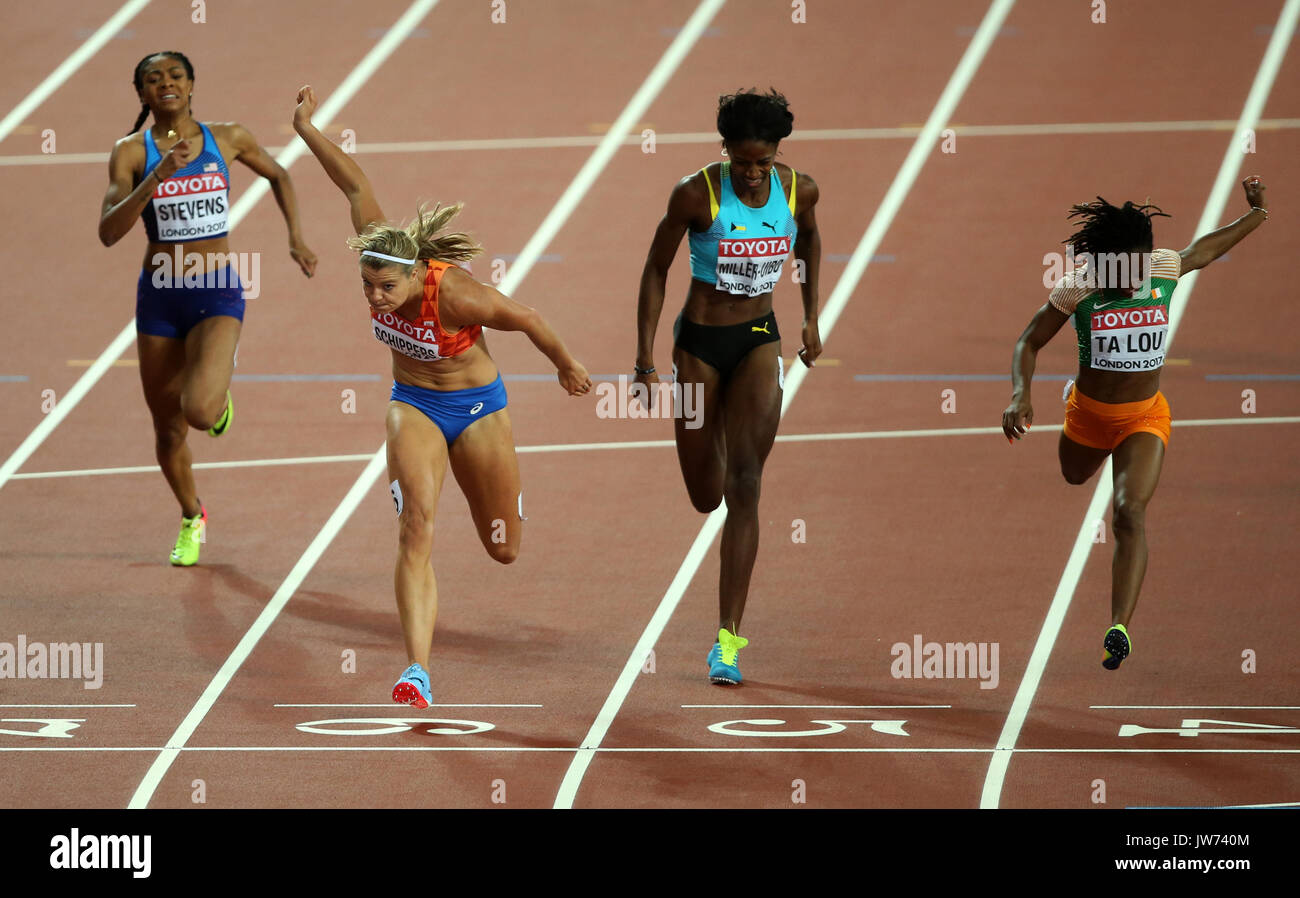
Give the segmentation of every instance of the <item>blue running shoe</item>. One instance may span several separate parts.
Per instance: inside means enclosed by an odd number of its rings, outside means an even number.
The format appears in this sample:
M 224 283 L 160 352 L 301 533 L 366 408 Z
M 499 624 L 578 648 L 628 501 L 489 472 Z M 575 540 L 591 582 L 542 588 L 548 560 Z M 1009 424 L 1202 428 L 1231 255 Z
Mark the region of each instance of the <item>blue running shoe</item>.
M 748 645 L 748 640 L 733 634 L 723 627 L 718 633 L 718 641 L 708 655 L 710 663 L 710 679 L 712 683 L 722 685 L 739 685 L 743 682 L 738 666 L 738 651 Z
M 432 702 L 432 698 L 428 673 L 419 663 L 413 663 L 404 672 L 393 688 L 392 697 L 394 702 L 411 706 L 417 709 L 426 709 Z

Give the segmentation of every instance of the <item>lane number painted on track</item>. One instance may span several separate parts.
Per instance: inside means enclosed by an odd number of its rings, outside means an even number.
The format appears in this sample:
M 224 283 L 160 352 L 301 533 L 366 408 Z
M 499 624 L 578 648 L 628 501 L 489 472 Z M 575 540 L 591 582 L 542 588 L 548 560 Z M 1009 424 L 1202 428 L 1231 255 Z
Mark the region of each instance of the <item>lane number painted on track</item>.
M 15 723 L 42 724 L 38 730 L 0 728 L 0 735 L 6 735 L 28 737 L 66 738 L 73 738 L 71 731 L 78 728 L 87 718 L 70 719 L 60 718 L 56 719 L 40 718 L 8 718 L 0 719 L 0 723 Z
M 787 721 L 779 719 L 741 719 L 718 722 L 706 727 L 712 732 L 723 735 L 754 737 L 804 737 L 834 735 L 845 731 L 848 724 L 869 724 L 872 731 L 886 734 L 906 737 L 910 735 L 902 728 L 907 720 L 811 720 L 810 723 L 822 725 L 820 729 L 795 730 L 779 730 L 770 728 L 788 725 Z M 764 729 L 740 729 L 741 726 L 748 727 L 759 727 Z
M 324 735 L 363 736 L 390 735 L 416 730 L 428 735 L 444 735 L 453 736 L 477 734 L 494 729 L 494 724 L 480 721 L 449 719 L 421 718 L 393 718 L 370 717 L 366 718 L 342 718 L 311 721 L 295 725 L 297 729 L 303 732 Z
M 1196 737 L 1202 734 L 1231 734 L 1235 735 L 1256 734 L 1300 734 L 1300 728 L 1280 725 L 1205 719 L 1184 719 L 1180 727 L 1174 728 L 1150 728 L 1132 724 L 1124 724 L 1120 726 L 1118 736 L 1123 737 L 1151 734 L 1172 734 L 1188 737 Z M 1204 726 L 1208 724 L 1217 726 Z

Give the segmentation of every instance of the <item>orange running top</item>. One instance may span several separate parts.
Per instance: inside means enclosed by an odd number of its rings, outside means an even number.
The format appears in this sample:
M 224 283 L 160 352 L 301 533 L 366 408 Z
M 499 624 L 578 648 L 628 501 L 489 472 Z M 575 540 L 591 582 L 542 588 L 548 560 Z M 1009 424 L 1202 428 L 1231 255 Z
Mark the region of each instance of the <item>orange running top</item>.
M 423 289 L 423 297 L 418 319 L 410 320 L 393 312 L 371 312 L 372 328 L 375 337 L 390 348 L 418 361 L 435 361 L 456 356 L 463 353 L 476 343 L 482 330 L 480 325 L 467 326 L 452 334 L 445 333 L 441 325 L 438 307 L 438 297 L 441 280 L 452 263 L 427 260 L 428 271 Z

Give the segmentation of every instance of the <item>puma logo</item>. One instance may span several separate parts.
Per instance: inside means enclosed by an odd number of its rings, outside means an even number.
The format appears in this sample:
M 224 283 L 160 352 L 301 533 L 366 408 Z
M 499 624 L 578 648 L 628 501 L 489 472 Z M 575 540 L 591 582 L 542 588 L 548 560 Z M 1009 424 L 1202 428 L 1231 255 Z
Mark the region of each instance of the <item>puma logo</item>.
M 765 322 L 762 327 L 751 326 L 751 332 L 760 332 L 771 335 L 768 329 L 769 322 Z
M 764 221 L 760 224 L 771 229 L 774 234 L 776 233 L 776 229 L 774 224 L 770 224 Z

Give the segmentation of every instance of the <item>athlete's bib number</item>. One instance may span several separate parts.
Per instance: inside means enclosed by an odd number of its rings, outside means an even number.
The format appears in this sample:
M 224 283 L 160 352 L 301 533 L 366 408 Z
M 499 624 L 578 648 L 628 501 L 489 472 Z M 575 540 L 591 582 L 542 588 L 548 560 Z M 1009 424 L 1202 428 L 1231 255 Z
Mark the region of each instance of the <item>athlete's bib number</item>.
M 1161 305 L 1143 308 L 1103 310 L 1091 312 L 1091 368 L 1115 371 L 1140 371 L 1160 368 L 1164 362 L 1167 341 L 1168 323 L 1167 309 Z
M 228 183 L 222 172 L 211 172 L 190 176 L 169 178 L 158 185 L 151 200 L 160 241 L 177 241 L 198 239 L 226 233 L 228 226 Z
M 720 239 L 718 243 L 718 255 L 715 273 L 717 289 L 731 293 L 753 297 L 772 292 L 780 279 L 784 261 L 790 250 L 790 240 L 787 236 L 769 238 L 731 239 Z
M 377 314 L 372 312 L 372 327 L 374 335 L 378 340 L 393 349 L 411 358 L 421 361 L 434 361 L 442 358 L 436 336 L 432 328 L 421 325 L 416 325 L 390 312 Z

